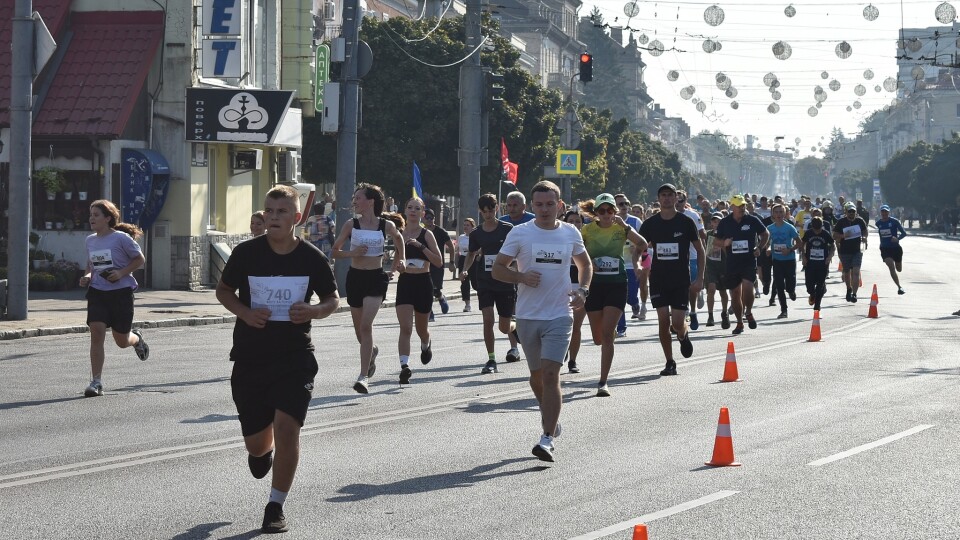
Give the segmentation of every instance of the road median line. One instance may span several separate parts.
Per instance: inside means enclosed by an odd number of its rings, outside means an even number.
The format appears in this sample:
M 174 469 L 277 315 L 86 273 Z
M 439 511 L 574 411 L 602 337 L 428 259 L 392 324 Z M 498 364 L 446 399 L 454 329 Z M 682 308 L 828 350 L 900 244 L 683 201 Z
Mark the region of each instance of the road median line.
M 738 491 L 726 490 L 722 490 L 712 494 L 689 501 L 655 512 L 647 514 L 569 539 L 572 540 L 593 540 L 601 538 L 632 528 L 637 524 L 646 523 L 659 519 L 667 517 L 705 505 L 731 496 L 740 492 Z
M 832 455 L 809 463 L 809 466 L 816 467 L 831 463 L 882 446 L 925 430 L 934 427 L 933 425 L 922 424 L 901 432 L 878 440 L 873 442 L 858 446 L 849 450 Z

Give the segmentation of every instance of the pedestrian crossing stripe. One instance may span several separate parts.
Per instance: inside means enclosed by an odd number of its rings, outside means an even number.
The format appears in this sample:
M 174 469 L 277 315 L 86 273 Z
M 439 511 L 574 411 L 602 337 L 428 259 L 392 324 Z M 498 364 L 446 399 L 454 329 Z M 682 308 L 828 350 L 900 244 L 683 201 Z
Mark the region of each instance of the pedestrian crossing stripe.
M 579 175 L 581 171 L 581 152 L 578 150 L 557 150 L 556 170 L 557 174 Z

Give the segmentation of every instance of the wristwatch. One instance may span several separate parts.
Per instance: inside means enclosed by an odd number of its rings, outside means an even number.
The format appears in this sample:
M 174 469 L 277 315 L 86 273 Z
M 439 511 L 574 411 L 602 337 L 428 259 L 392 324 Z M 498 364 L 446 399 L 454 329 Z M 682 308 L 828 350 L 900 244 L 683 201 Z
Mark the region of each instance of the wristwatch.
M 589 295 L 589 291 L 587 288 L 583 287 L 578 287 L 577 291 L 578 291 L 583 294 L 584 298 L 587 298 Z

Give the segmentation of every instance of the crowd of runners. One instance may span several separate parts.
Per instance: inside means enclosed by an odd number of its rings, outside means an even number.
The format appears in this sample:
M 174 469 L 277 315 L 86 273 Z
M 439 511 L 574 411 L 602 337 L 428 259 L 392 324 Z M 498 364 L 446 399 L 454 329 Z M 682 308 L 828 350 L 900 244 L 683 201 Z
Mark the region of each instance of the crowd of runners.
M 665 360 L 661 376 L 678 376 L 674 337 L 682 358 L 691 358 L 704 310 L 706 326 L 719 325 L 735 335 L 757 328 L 754 304 L 769 295 L 769 306 L 780 304 L 779 318 L 789 318 L 788 301 L 796 301 L 798 263 L 804 275 L 808 304 L 819 311 L 826 291 L 826 282 L 835 256 L 840 264 L 847 302 L 857 303 L 863 252 L 869 243 L 868 215 L 860 202 L 837 201 L 838 216 L 832 201 L 802 197 L 798 202 L 736 193 L 727 200 L 688 199 L 687 192 L 663 183 L 650 205 L 633 204 L 624 194 L 601 193 L 591 200 L 565 205 L 555 184 L 543 180 L 532 188 L 529 202 L 522 192 L 509 193 L 501 217 L 497 196 L 487 193 L 477 200 L 480 222 L 467 219 L 455 244 L 420 198 L 412 197 L 392 213 L 380 187 L 362 183 L 353 194 L 355 218 L 341 225 L 334 239 L 332 223 L 307 241 L 295 235 L 302 213 L 296 191 L 286 185 L 272 188 L 265 197 L 264 210 L 250 218 L 254 237 L 238 245 L 229 258 L 216 291 L 217 299 L 237 317 L 229 359 L 234 362 L 231 384 L 252 475 L 261 479 L 274 470 L 262 527 L 264 533 L 288 530 L 282 508 L 299 462 L 299 434 L 305 420 L 318 367 L 311 338 L 311 320 L 328 317 L 341 303 L 329 258 L 350 260 L 345 289 L 358 347 L 355 392 L 368 394 L 380 351 L 372 328 L 392 279 L 396 279 L 397 350 L 400 385 L 410 384 L 415 375 L 410 363 L 412 334 L 419 338 L 420 363 L 426 367 L 433 359 L 431 324 L 435 300 L 444 315 L 450 310 L 441 288 L 447 254 L 453 275 L 459 275 L 464 311 L 480 310 L 486 357 L 477 361 L 482 375 L 499 372 L 495 334 L 502 333 L 509 344 L 504 360 L 510 363 L 526 359 L 531 389 L 540 409 L 541 425 L 532 453 L 541 460 L 554 462 L 562 403 L 560 372 L 579 373 L 583 322 L 588 321 L 592 343 L 601 347 L 596 396 L 610 397 L 608 379 L 615 356 L 615 341 L 627 335 L 627 305 L 632 319 L 646 320 L 649 308 L 656 312 L 658 336 Z M 93 234 L 87 241 L 91 261 L 82 284 L 87 286 L 93 380 L 85 395 L 102 395 L 103 341 L 109 327 L 119 347 L 133 347 L 144 361 L 150 352 L 140 332 L 131 328 L 133 312 L 131 273 L 145 261 L 133 239 L 140 231 L 119 222 L 119 212 L 106 201 L 95 201 L 90 215 Z M 875 224 L 882 259 L 901 295 L 903 227 L 884 205 Z M 385 251 L 391 242 L 395 251 L 385 269 Z

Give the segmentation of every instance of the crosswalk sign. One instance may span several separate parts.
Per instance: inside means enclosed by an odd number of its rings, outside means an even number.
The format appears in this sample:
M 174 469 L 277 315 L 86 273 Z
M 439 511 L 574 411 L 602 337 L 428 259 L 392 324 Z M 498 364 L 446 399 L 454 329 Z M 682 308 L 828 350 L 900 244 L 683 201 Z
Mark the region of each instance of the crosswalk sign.
M 557 174 L 579 175 L 581 171 L 581 152 L 578 150 L 557 150 L 556 170 Z

